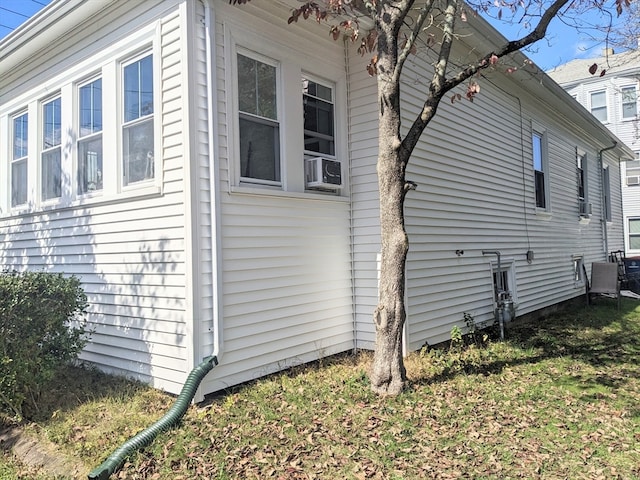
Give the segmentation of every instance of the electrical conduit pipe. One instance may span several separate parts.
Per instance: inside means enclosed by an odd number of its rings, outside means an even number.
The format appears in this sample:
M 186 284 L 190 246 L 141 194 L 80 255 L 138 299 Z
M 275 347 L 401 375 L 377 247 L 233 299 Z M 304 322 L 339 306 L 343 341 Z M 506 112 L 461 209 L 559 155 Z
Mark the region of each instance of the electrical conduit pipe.
M 191 371 L 175 403 L 163 417 L 151 426 L 134 436 L 117 449 L 99 466 L 87 475 L 89 480 L 106 480 L 123 465 L 126 458 L 136 451 L 150 444 L 159 434 L 168 430 L 177 424 L 186 412 L 202 380 L 218 363 L 217 356 L 208 356 L 198 366 Z

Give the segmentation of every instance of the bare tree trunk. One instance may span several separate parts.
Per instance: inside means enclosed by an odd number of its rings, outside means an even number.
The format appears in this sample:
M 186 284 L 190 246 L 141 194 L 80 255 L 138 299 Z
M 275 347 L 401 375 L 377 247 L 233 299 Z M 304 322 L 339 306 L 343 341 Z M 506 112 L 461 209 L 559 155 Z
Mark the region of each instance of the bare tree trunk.
M 392 11 L 385 15 L 379 15 L 378 19 L 389 19 L 379 23 L 377 72 L 379 112 L 379 147 L 377 167 L 380 201 L 381 247 L 381 267 L 379 293 L 379 302 L 373 315 L 376 328 L 376 345 L 370 378 L 373 391 L 380 394 L 396 395 L 402 391 L 406 382 L 402 345 L 403 329 L 406 317 L 405 304 L 405 268 L 408 249 L 408 239 L 404 224 L 405 171 L 408 158 L 404 153 L 400 136 L 401 117 L 400 112 L 400 85 L 395 75 L 397 63 L 397 45 L 398 31 L 402 20 L 396 12 Z

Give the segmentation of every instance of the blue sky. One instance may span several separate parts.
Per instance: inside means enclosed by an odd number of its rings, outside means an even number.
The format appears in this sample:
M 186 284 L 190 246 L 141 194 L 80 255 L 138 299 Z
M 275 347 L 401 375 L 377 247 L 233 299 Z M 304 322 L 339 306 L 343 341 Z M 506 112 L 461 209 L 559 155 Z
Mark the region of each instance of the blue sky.
M 587 39 L 574 29 L 565 25 L 558 19 L 554 19 L 550 26 L 548 38 L 540 41 L 530 48 L 526 53 L 542 70 L 547 70 L 576 58 L 587 58 L 599 56 L 603 46 Z M 50 0 L 0 0 L 0 39 L 5 37 L 14 29 L 52 1 Z M 503 22 L 493 21 L 494 26 L 509 39 L 515 39 L 518 35 L 522 36 L 520 25 L 510 25 Z M 590 21 L 597 22 L 598 18 L 584 18 L 585 24 Z
M 14 29 L 51 2 L 51 0 L 0 0 L 0 39 L 5 37 Z

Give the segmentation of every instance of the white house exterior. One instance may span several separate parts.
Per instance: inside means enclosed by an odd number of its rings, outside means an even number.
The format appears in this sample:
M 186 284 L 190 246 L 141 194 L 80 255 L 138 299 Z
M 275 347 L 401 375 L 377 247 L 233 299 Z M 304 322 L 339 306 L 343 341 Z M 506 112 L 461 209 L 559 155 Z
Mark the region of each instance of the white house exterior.
M 640 256 L 640 94 L 640 48 L 615 54 L 613 51 L 604 52 L 601 58 L 574 60 L 558 67 L 547 73 L 580 103 L 591 112 L 624 143 L 634 151 L 634 160 L 621 163 L 622 171 L 621 177 L 624 219 L 625 251 L 628 256 Z M 594 63 L 599 66 L 597 72 L 590 74 L 589 69 Z M 604 69 L 605 75 L 599 75 Z
M 138 378 L 170 392 L 178 392 L 190 370 L 208 355 L 217 354 L 221 363 L 202 383 L 200 396 L 298 363 L 354 348 L 372 349 L 380 247 L 376 176 L 377 130 L 376 86 L 354 44 L 332 41 L 325 27 L 314 22 L 286 23 L 294 0 L 255 0 L 239 8 L 223 0 L 57 0 L 0 43 L 0 263 L 5 268 L 55 270 L 80 277 L 91 303 L 89 321 L 95 332 L 82 357 L 103 369 Z M 480 322 L 494 317 L 494 283 L 499 277 L 517 304 L 517 314 L 530 313 L 585 293 L 581 266 L 606 259 L 606 251 L 623 247 L 619 161 L 633 153 L 542 72 L 505 75 L 498 69 L 486 72 L 476 102 L 445 102 L 415 151 L 408 176 L 419 187 L 406 198 L 406 219 L 411 245 L 408 263 L 406 351 L 446 339 L 467 312 Z M 405 126 L 421 107 L 420 81 L 429 71 L 428 61 L 418 56 L 408 62 L 403 91 Z M 471 41 L 481 50 L 503 39 L 485 21 L 470 18 Z M 581 199 L 576 175 L 578 157 L 582 163 Z M 468 55 L 468 48 L 458 46 L 456 62 Z M 328 178 L 313 178 L 312 173 L 329 173 Z

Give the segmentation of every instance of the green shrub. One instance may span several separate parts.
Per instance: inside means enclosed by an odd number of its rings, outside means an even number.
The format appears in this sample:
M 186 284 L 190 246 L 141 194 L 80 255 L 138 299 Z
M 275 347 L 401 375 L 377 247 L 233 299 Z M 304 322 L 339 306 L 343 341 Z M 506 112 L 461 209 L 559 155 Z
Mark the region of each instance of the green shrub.
M 22 272 L 9 271 L 0 273 L 0 412 L 18 418 L 28 418 L 37 411 L 38 400 L 44 389 L 59 367 L 77 358 L 88 339 L 85 316 L 87 305 L 87 300 L 78 278 L 43 272 Z

